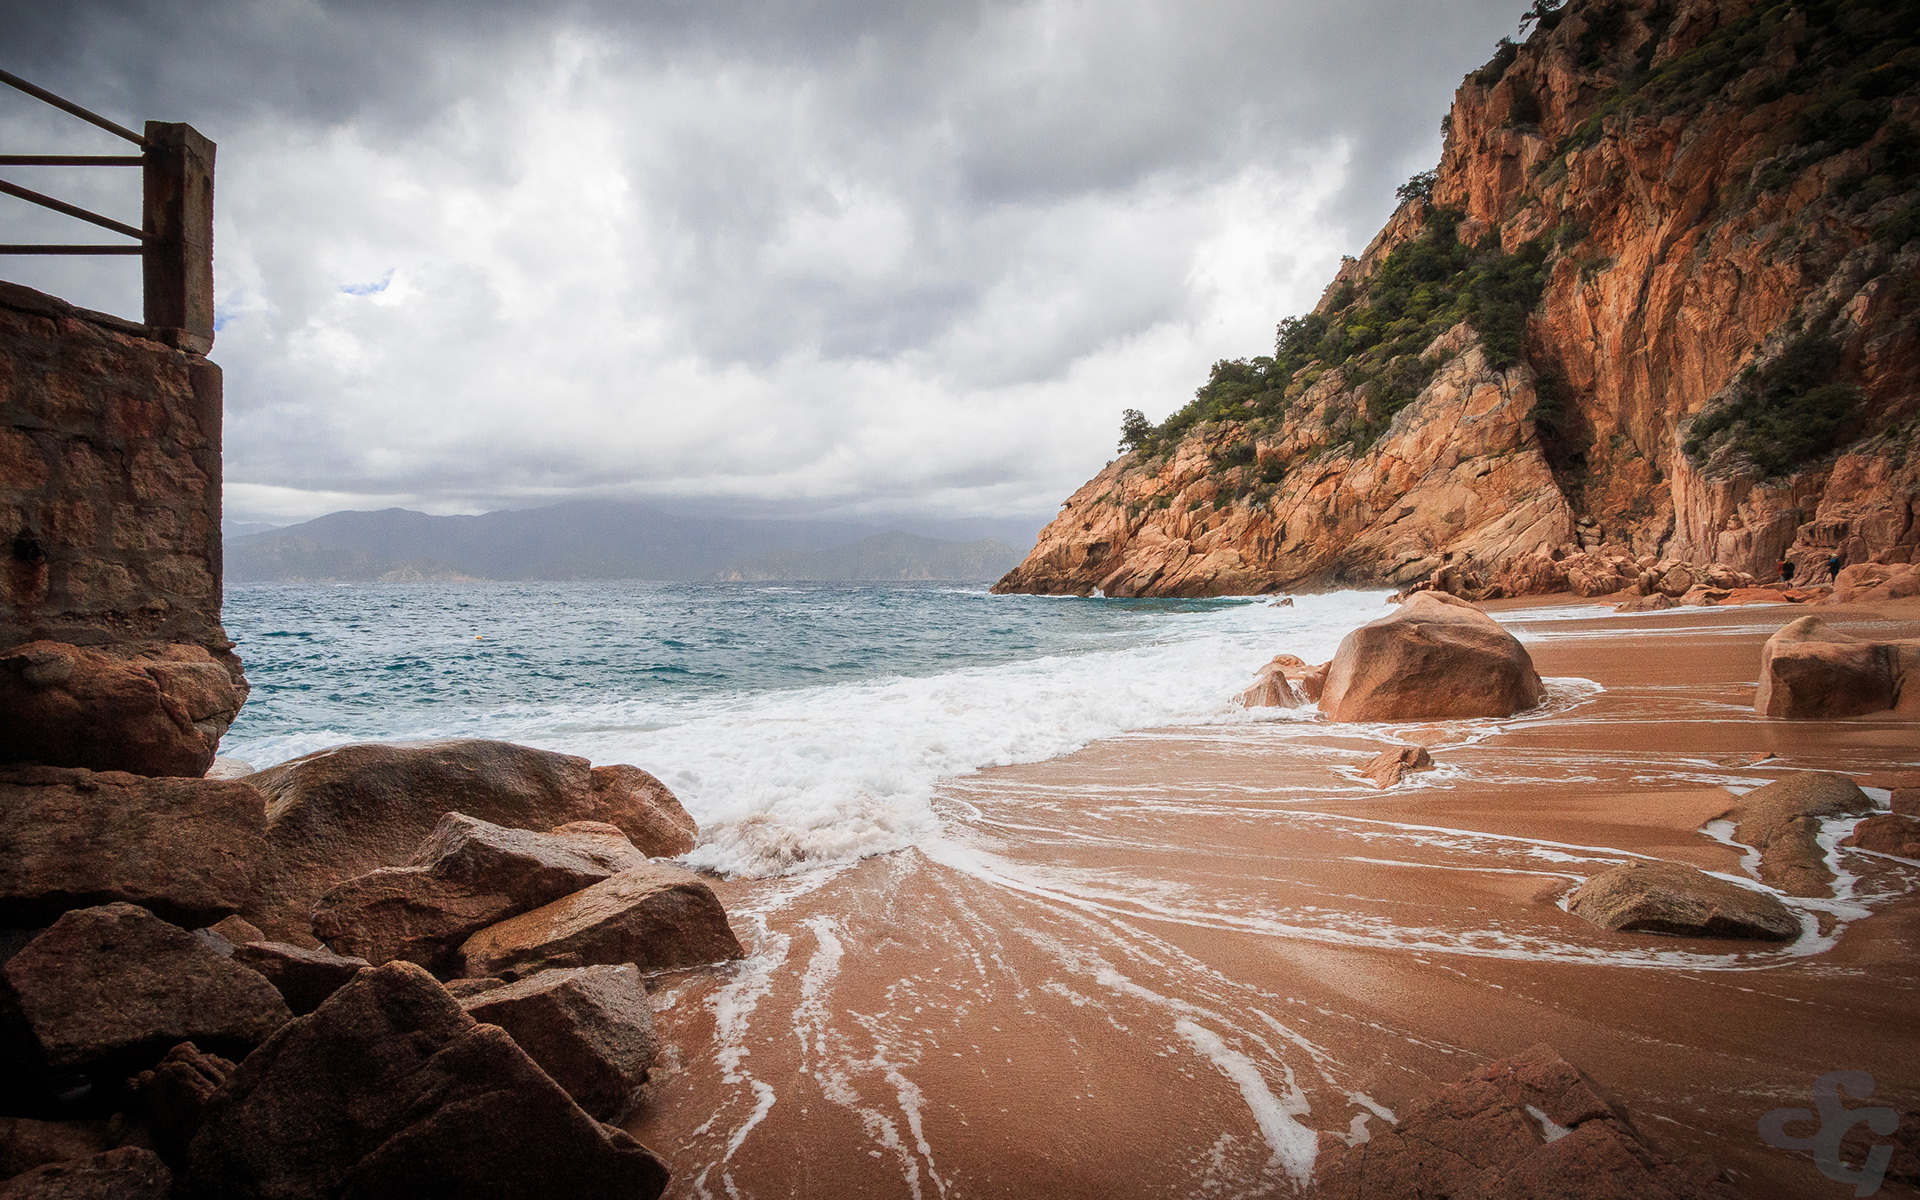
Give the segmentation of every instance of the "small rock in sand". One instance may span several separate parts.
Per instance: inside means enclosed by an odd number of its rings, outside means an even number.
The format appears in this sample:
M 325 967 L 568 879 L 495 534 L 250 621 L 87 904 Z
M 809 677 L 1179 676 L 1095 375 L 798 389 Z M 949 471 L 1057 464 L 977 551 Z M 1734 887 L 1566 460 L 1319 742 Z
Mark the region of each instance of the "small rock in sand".
M 1920 821 L 1910 816 L 1894 813 L 1887 813 L 1865 818 L 1842 844 L 1851 847 L 1913 859 L 1920 859 Z
M 1278 707 L 1295 708 L 1304 706 L 1309 700 L 1293 685 L 1288 672 L 1306 667 L 1302 659 L 1290 654 L 1280 654 L 1259 670 L 1253 684 L 1240 695 L 1239 702 L 1243 707 Z
M 1384 751 L 1369 762 L 1363 771 L 1382 790 L 1396 785 L 1406 773 L 1431 769 L 1434 765 L 1431 755 L 1425 747 L 1411 746 Z
M 1760 880 L 1788 895 L 1819 898 L 1829 896 L 1833 877 L 1818 841 L 1822 819 L 1870 814 L 1875 807 L 1871 799 L 1849 778 L 1828 772 L 1801 771 L 1747 793 L 1727 815 L 1736 821 L 1734 839 L 1761 852 Z
M 1625 932 L 1643 932 L 1694 937 L 1791 941 L 1801 930 L 1800 920 L 1774 896 L 1719 879 L 1680 863 L 1636 860 L 1603 870 L 1585 881 L 1569 898 L 1569 911 L 1603 928 Z

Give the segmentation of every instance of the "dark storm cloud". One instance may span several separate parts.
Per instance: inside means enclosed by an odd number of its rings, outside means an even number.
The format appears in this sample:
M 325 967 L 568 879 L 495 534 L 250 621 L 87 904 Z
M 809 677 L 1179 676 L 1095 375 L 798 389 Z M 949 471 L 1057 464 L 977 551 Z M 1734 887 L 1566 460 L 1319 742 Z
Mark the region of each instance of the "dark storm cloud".
M 1437 123 L 1454 86 L 1516 18 L 1513 1 L 1019 4 L 516 4 L 281 0 L 53 5 L 6 0 L 4 65 L 111 114 L 189 120 L 221 142 L 219 261 L 233 498 L 263 513 L 395 500 L 460 508 L 610 490 L 834 507 L 931 505 L 957 511 L 1047 508 L 1105 458 L 1119 407 L 1176 408 L 1216 356 L 1260 352 L 1277 318 L 1311 303 L 1341 251 L 1356 251 L 1390 209 L 1392 186 L 1438 153 Z M 131 291 L 105 265 L 64 263 L 12 275 L 90 303 L 124 308 Z M 66 132 L 31 104 L 3 106 L 0 125 L 8 144 Z

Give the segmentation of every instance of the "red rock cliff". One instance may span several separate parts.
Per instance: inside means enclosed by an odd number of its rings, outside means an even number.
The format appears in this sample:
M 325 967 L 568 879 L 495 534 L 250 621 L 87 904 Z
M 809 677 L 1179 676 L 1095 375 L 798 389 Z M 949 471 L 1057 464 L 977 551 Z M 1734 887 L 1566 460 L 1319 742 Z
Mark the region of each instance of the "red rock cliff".
M 1560 586 L 1553 564 L 1580 547 L 1725 564 L 1766 576 L 1783 554 L 1809 565 L 1841 547 L 1850 559 L 1914 560 L 1920 525 L 1920 51 L 1909 6 L 1892 0 L 1789 4 L 1749 0 L 1575 0 L 1464 80 L 1448 119 L 1444 156 L 1433 177 L 1403 188 L 1405 201 L 1363 256 L 1345 264 L 1314 315 L 1282 325 L 1274 356 L 1219 364 L 1196 398 L 1077 492 L 998 591 L 1202 595 L 1409 582 L 1450 560 L 1520 592 Z

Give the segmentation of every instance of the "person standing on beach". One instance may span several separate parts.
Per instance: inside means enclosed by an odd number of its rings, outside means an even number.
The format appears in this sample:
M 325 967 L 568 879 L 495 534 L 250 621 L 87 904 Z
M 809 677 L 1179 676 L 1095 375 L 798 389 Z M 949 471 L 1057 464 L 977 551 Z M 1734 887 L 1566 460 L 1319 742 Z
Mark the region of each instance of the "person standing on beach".
M 1830 582 L 1837 582 L 1838 573 L 1844 566 L 1844 558 L 1841 552 L 1837 548 L 1827 561 Z

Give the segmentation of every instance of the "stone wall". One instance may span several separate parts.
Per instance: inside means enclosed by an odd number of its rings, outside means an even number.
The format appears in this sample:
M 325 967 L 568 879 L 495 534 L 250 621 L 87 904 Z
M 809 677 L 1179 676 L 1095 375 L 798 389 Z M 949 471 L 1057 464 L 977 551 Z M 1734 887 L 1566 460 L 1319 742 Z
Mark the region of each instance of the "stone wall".
M 239 665 L 221 624 L 221 459 L 222 375 L 216 364 L 149 338 L 143 326 L 81 309 L 24 287 L 0 282 L 0 556 L 4 556 L 4 582 L 0 584 L 0 648 L 42 639 L 100 648 L 159 642 L 204 646 L 239 679 Z

